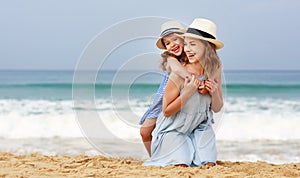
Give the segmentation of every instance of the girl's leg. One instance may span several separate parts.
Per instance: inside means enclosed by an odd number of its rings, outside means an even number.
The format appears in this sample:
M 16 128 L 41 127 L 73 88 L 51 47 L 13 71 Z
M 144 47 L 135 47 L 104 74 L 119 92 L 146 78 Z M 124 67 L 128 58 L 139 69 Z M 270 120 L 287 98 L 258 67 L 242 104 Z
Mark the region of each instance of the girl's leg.
M 154 129 L 156 125 L 156 118 L 151 118 L 153 119 L 146 119 L 142 125 L 140 129 L 140 134 L 142 138 L 142 140 L 147 151 L 150 157 L 151 157 L 151 150 L 152 132 Z

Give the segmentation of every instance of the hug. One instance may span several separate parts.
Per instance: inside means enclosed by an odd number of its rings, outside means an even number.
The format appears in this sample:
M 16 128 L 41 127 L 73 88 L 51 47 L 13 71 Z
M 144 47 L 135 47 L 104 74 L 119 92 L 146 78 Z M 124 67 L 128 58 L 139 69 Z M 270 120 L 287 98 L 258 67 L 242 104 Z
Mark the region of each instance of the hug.
M 161 67 L 165 74 L 164 78 L 158 90 L 155 98 L 152 104 L 140 120 L 141 127 L 140 131 L 145 147 L 149 154 L 150 158 L 142 165 L 149 166 L 165 166 L 169 165 L 188 166 L 198 166 L 205 165 L 212 166 L 216 165 L 217 151 L 215 141 L 215 134 L 212 126 L 213 122 L 213 113 L 219 112 L 223 107 L 222 84 L 221 76 L 222 74 L 222 65 L 216 51 L 224 46 L 222 42 L 216 39 L 216 25 L 210 20 L 201 18 L 196 18 L 186 30 L 178 21 L 169 21 L 162 24 L 160 36 L 155 45 L 164 51 L 162 54 Z

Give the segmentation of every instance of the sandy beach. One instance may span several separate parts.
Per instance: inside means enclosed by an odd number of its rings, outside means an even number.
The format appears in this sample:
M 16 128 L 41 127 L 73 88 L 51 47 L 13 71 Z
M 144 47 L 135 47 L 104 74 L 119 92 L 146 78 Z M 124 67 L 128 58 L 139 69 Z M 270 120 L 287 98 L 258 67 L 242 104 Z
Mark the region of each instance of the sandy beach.
M 290 164 L 272 164 L 258 161 L 256 162 L 239 162 L 217 161 L 218 165 L 212 168 L 205 167 L 205 166 L 194 168 L 188 168 L 172 166 L 164 167 L 147 167 L 141 166 L 143 160 L 139 160 L 130 158 L 111 158 L 100 156 L 86 156 L 82 155 L 74 156 L 48 156 L 39 154 L 17 155 L 9 153 L 0 153 L 0 177 L 80 177 L 228 177 L 292 177 L 300 177 L 300 163 Z

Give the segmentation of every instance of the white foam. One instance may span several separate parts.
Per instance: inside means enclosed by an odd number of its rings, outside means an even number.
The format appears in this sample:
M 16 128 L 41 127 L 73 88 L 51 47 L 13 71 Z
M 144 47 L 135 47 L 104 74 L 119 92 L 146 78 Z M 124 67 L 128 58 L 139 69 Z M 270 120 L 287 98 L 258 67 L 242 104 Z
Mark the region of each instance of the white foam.
M 236 141 L 265 139 L 274 140 L 281 140 L 300 139 L 300 129 L 297 128 L 300 124 L 300 101 L 278 99 L 240 98 L 228 98 L 225 103 L 224 112 L 215 116 L 216 123 L 214 125 L 215 130 L 218 140 L 236 140 Z M 5 138 L 30 138 L 69 137 L 84 137 L 77 122 L 75 113 L 73 110 L 73 101 L 69 100 L 58 101 L 42 100 L 3 100 L 0 100 L 0 137 Z M 149 104 L 148 100 L 130 100 L 127 107 L 124 100 L 120 108 L 116 107 L 109 99 L 96 99 L 96 111 L 102 118 L 106 128 L 114 135 L 120 138 L 133 140 L 140 139 L 138 120 L 146 110 Z
M 57 114 L 61 114 L 72 113 L 72 101 L 68 100 L 59 101 L 41 100 L 16 100 L 11 99 L 7 100 L 0 100 L 0 116 L 4 115 L 8 115 L 12 113 L 18 114 L 21 116 L 41 115 L 46 114 L 52 114 L 56 115 Z
M 61 115 L 57 114 L 45 114 L 26 116 L 21 115 L 17 113 L 11 113 L 4 116 L 0 116 L 0 137 L 9 138 L 36 138 L 40 137 L 42 138 L 57 137 L 55 136 L 62 137 L 82 137 L 82 134 L 76 122 L 74 114 L 65 114 Z
M 250 140 L 258 140 L 262 139 L 273 140 L 281 140 L 300 139 L 300 131 L 299 127 L 300 121 L 300 113 L 293 113 L 282 111 L 278 111 L 278 113 L 271 112 L 267 111 L 261 111 L 254 113 L 225 113 L 222 121 L 218 125 L 215 130 L 217 134 L 217 139 L 222 140 L 235 140 L 239 141 Z

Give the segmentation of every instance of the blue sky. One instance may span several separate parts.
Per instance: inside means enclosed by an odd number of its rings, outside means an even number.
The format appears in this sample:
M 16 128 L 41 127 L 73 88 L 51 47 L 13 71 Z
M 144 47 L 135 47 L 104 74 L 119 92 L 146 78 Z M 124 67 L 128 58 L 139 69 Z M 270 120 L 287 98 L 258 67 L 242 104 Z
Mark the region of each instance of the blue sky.
M 296 70 L 300 69 L 299 43 L 300 39 L 300 0 L 254 0 L 250 1 L 234 0 L 219 1 L 215 0 L 205 1 L 185 1 L 180 4 L 176 1 L 160 1 L 156 0 L 150 1 L 129 0 L 123 1 L 112 0 L 108 1 L 90 0 L 86 1 L 70 0 L 32 0 L 20 1 L 12 0 L 10 1 L 1 1 L 0 10 L 0 48 L 0 69 L 34 69 L 39 70 L 48 69 L 52 70 L 63 69 L 73 70 L 87 45 L 100 33 L 112 25 L 124 20 L 146 16 L 155 16 L 176 19 L 188 25 L 197 17 L 203 17 L 213 20 L 218 26 L 217 37 L 225 43 L 225 47 L 219 51 L 224 69 L 269 69 Z M 155 48 L 155 39 L 140 42 L 136 42 L 141 50 L 161 52 Z M 137 50 L 133 47 L 127 47 L 126 51 L 116 52 L 125 55 L 114 55 L 121 63 L 130 58 L 131 50 Z M 113 63 L 107 69 L 113 69 L 119 67 Z M 136 68 L 142 68 L 139 63 Z M 160 29 L 156 29 L 158 35 Z M 154 61 L 146 61 L 152 63 Z

